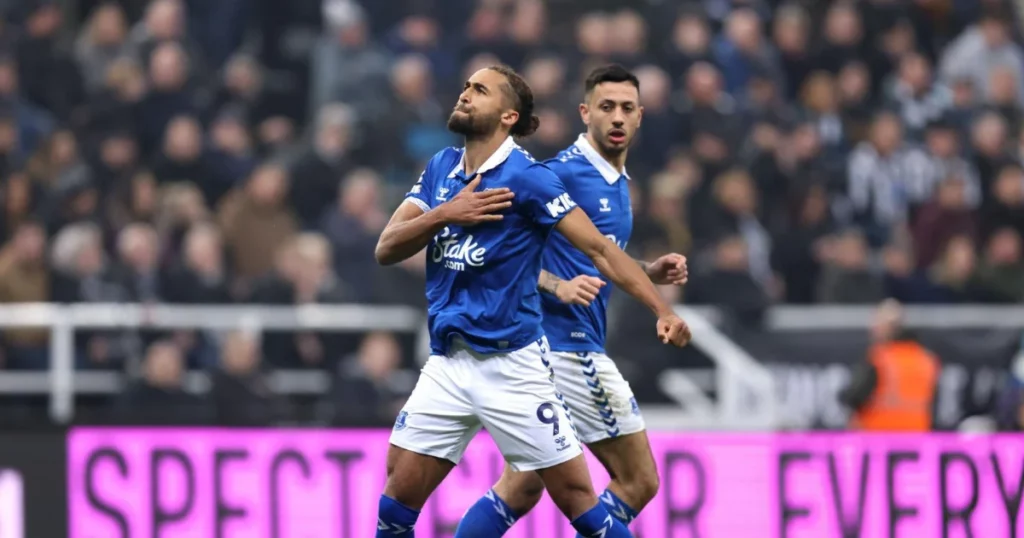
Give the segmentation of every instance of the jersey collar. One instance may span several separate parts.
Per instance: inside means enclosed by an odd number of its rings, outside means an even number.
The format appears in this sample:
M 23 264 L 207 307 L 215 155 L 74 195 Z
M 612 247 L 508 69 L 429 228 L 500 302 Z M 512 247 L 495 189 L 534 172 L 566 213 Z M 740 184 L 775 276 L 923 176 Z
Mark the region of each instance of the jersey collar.
M 475 174 L 483 174 L 495 168 L 505 162 L 517 146 L 513 138 L 509 135 L 499 147 L 483 164 Z M 455 178 L 464 172 L 465 148 L 461 148 L 462 155 L 456 167 L 448 174 L 447 178 Z
M 609 185 L 613 185 L 623 176 L 630 180 L 629 174 L 624 169 L 622 175 L 604 158 L 598 152 L 589 142 L 585 134 L 580 134 L 575 144 L 582 154 L 598 171 Z

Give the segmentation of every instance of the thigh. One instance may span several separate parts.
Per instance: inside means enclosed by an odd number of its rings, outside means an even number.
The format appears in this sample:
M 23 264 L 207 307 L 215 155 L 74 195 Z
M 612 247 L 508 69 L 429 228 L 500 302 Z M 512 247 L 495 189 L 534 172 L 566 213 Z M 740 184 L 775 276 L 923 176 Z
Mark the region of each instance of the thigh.
M 450 460 L 417 453 L 392 444 L 389 448 L 387 459 L 387 481 L 384 491 L 385 495 L 414 510 L 420 510 L 433 492 L 446 477 L 455 465 Z
M 505 355 L 495 356 L 481 361 L 481 381 L 474 398 L 481 422 L 493 438 L 508 464 L 516 471 L 530 471 L 548 468 L 570 460 L 583 453 L 568 414 L 551 379 L 551 373 L 542 360 L 546 346 L 538 343 Z
M 611 479 L 626 482 L 631 482 L 635 479 L 646 476 L 656 476 L 657 469 L 646 432 L 642 431 L 631 434 L 587 444 L 588 448 L 600 462 L 607 471 Z
M 644 431 L 645 424 L 631 388 L 611 359 L 604 354 L 594 353 L 554 352 L 550 361 L 557 388 L 569 409 L 579 437 L 583 443 L 588 444 Z
M 390 439 L 392 445 L 417 454 L 446 460 L 457 465 L 469 443 L 480 428 L 480 423 L 476 416 L 466 388 L 454 371 L 460 366 L 449 358 L 433 356 L 428 360 L 412 393 L 396 419 Z

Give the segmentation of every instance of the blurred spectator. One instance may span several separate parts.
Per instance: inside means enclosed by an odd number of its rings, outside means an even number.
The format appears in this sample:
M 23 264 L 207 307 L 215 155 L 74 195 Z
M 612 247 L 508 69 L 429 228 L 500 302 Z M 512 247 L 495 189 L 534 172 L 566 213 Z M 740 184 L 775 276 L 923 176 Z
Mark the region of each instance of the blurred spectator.
M 913 338 L 902 326 L 902 309 L 896 301 L 885 301 L 878 308 L 871 331 L 872 346 L 865 361 L 854 370 L 850 383 L 839 395 L 839 400 L 854 412 L 850 428 L 871 432 L 925 432 L 932 428 L 934 403 L 941 366 L 937 358 Z
M 19 224 L 9 242 L 0 251 L 0 303 L 22 303 L 47 302 L 51 300 L 51 281 L 45 258 L 46 246 L 45 230 L 38 222 L 26 221 Z M 4 366 L 13 369 L 24 369 L 41 370 L 48 367 L 48 349 L 49 331 L 36 329 L 14 329 L 5 330 L 3 334 Z
M 986 100 L 989 108 L 999 113 L 1007 123 L 1009 132 L 1018 133 L 1022 126 L 1022 119 L 1021 104 L 1019 100 L 1020 92 L 1017 87 L 1016 73 L 1008 67 L 1002 66 L 991 69 L 989 77 L 988 94 Z
M 716 240 L 723 237 L 738 235 L 743 238 L 751 274 L 756 281 L 766 284 L 771 280 L 770 252 L 772 247 L 770 235 L 759 220 L 757 213 L 758 201 L 755 186 L 747 173 L 740 170 L 732 170 L 716 178 L 714 182 L 714 205 L 693 221 L 694 233 L 698 238 Z
M 819 47 L 813 61 L 815 68 L 822 69 L 831 73 L 836 73 L 845 65 L 850 62 L 861 58 L 864 51 L 864 30 L 861 16 L 854 4 L 849 2 L 836 2 L 828 9 L 824 22 L 823 41 Z
M 104 133 L 98 137 L 97 148 L 93 148 L 94 157 L 89 161 L 97 183 L 103 192 L 108 192 L 112 189 L 124 188 L 141 167 L 141 162 L 138 145 L 132 132 L 126 129 L 116 129 Z
M 289 180 L 286 170 L 279 165 L 269 164 L 261 167 L 255 171 L 243 188 L 236 189 L 225 198 L 219 210 L 218 219 L 228 243 L 232 266 L 239 278 L 251 279 L 262 275 L 271 269 L 275 251 L 285 242 L 289 240 L 298 228 L 296 219 L 291 209 L 285 204 Z
M 1001 169 L 987 196 L 988 201 L 983 207 L 979 232 L 981 241 L 986 243 L 995 230 L 1006 227 L 1012 228 L 1020 234 L 1024 234 L 1024 168 L 1019 164 L 1014 163 L 1007 165 Z
M 712 60 L 711 49 L 712 34 L 706 20 L 697 14 L 687 12 L 678 18 L 675 23 L 666 55 L 665 66 L 666 70 L 676 76 L 688 72 L 693 65 L 699 62 L 707 62 Z M 600 39 L 599 35 L 586 38 L 592 40 Z
M 222 426 L 265 426 L 272 425 L 278 415 L 276 397 L 269 388 L 264 372 L 262 372 L 258 338 L 253 334 L 237 331 L 229 334 L 224 342 L 220 367 L 213 374 L 212 396 L 215 410 L 215 424 Z
M 148 151 L 154 149 L 163 137 L 172 119 L 181 116 L 198 116 L 201 110 L 194 88 L 190 88 L 188 58 L 180 45 L 170 42 L 159 44 L 152 52 L 149 67 L 149 90 L 140 104 L 140 131 L 144 150 Z
M 60 33 L 63 22 L 63 10 L 58 2 L 51 0 L 42 0 L 31 3 L 21 27 L 22 33 L 16 47 L 16 55 L 19 68 L 19 75 L 22 92 L 27 99 L 60 118 L 70 117 L 72 113 L 84 99 L 84 85 L 77 66 L 71 54 L 60 44 Z
M 630 149 L 630 168 L 638 178 L 648 177 L 652 171 L 660 169 L 667 159 L 670 149 L 677 143 L 681 128 L 679 116 L 671 109 L 672 85 L 670 77 L 663 69 L 653 65 L 644 65 L 634 71 L 640 83 L 640 101 L 644 107 L 642 127 L 637 133 L 637 137 Z M 575 125 L 575 116 L 568 120 Z
M 46 136 L 50 133 L 54 126 L 54 120 L 49 112 L 24 99 L 24 95 L 20 86 L 18 66 L 15 60 L 9 57 L 0 56 L 0 109 L 13 118 L 18 127 L 17 139 L 20 143 L 20 154 L 25 155 L 33 153 Z
M 210 175 L 211 181 L 205 185 L 205 195 L 211 205 L 216 205 L 227 192 L 248 177 L 258 164 L 256 151 L 241 110 L 229 107 L 222 111 L 213 121 L 209 129 L 209 145 L 204 159 L 205 163 L 203 170 Z
M 706 274 L 693 277 L 687 287 L 687 303 L 697 305 L 716 305 L 737 316 L 741 321 L 752 322 L 758 321 L 770 302 L 769 298 L 764 289 L 751 275 L 747 246 L 742 237 L 733 235 L 722 239 L 714 247 L 713 269 Z
M 355 357 L 351 357 L 339 365 L 332 390 L 323 405 L 325 418 L 333 425 L 348 425 L 382 427 L 394 422 L 394 417 L 401 409 L 412 387 L 409 379 L 396 374 L 401 362 L 401 349 L 393 336 L 379 332 L 366 335 Z
M 840 158 L 846 151 L 846 136 L 844 124 L 840 115 L 838 91 L 835 81 L 831 74 L 823 71 L 818 71 L 809 75 L 805 82 L 801 92 L 801 101 L 808 120 L 813 122 L 817 132 L 818 138 L 827 156 L 833 159 Z
M 193 183 L 201 188 L 208 204 L 214 204 L 221 194 L 231 187 L 222 183 L 204 157 L 203 152 L 203 135 L 202 126 L 196 118 L 191 116 L 177 116 L 168 123 L 160 152 L 152 160 L 152 172 L 160 184 L 183 182 Z
M 848 140 L 854 143 L 865 140 L 868 135 L 869 124 L 873 105 L 871 91 L 872 81 L 870 72 L 863 62 L 853 62 L 845 65 L 839 72 L 836 78 L 839 103 L 845 131 Z
M 925 127 L 931 122 L 940 118 L 951 105 L 953 100 L 952 92 L 945 86 L 933 83 L 931 67 L 928 59 L 922 54 L 914 53 L 905 56 L 900 60 L 895 78 L 888 85 L 886 95 L 900 115 L 908 140 L 922 141 Z
M 32 218 L 33 214 L 41 207 L 45 191 L 39 184 L 34 182 L 25 173 L 15 173 L 7 177 L 6 181 L 0 183 L 0 201 L 2 201 L 3 218 L 0 222 L 0 228 L 3 240 L 9 239 L 21 223 Z
M 116 3 L 105 3 L 96 9 L 89 18 L 76 41 L 74 53 L 87 90 L 91 93 L 101 90 L 105 84 L 108 70 L 116 61 L 125 55 L 125 44 L 128 32 L 128 25 L 124 10 Z
M 971 137 L 974 160 L 974 164 L 979 174 L 985 194 L 989 194 L 989 187 L 1005 165 L 1010 163 L 1012 159 L 1008 152 L 1007 138 L 1008 134 L 1006 121 L 997 114 L 990 112 L 982 115 L 973 122 L 971 133 Z
M 179 50 L 185 55 L 183 61 L 190 65 L 194 73 L 201 73 L 200 64 L 203 57 L 198 45 L 189 36 L 186 26 L 187 22 L 186 7 L 182 0 L 153 0 L 148 4 L 144 17 L 131 29 L 128 40 L 128 53 L 141 64 L 147 65 L 157 57 L 151 54 L 164 44 L 173 43 L 181 47 Z
M 727 17 L 723 34 L 714 45 L 714 58 L 722 70 L 725 90 L 736 97 L 742 96 L 750 77 L 756 69 L 772 71 L 778 69 L 774 52 L 770 44 L 762 36 L 760 19 L 754 9 L 740 8 L 732 11 Z
M 353 131 L 356 127 L 354 110 L 345 105 L 333 104 L 322 108 L 317 116 L 312 139 L 301 151 L 290 167 L 290 176 L 295 179 L 289 190 L 290 202 L 300 219 L 302 227 L 307 230 L 316 228 L 332 200 L 337 197 L 339 180 L 346 176 L 353 167 Z
M 223 77 L 218 86 L 209 110 L 221 117 L 227 114 L 248 125 L 253 125 L 259 130 L 274 129 L 274 123 L 282 123 L 288 131 L 295 130 L 289 115 L 294 104 L 289 102 L 286 89 L 274 84 L 272 79 L 268 80 L 268 72 L 254 57 L 244 54 L 238 54 L 231 57 L 223 69 Z
M 778 48 L 780 66 L 784 79 L 786 94 L 791 100 L 797 96 L 813 66 L 812 54 L 809 49 L 810 33 L 810 20 L 805 10 L 796 4 L 785 4 L 776 11 L 772 30 L 774 45 Z
M 228 283 L 223 251 L 224 247 L 218 229 L 210 224 L 194 224 L 184 239 L 182 260 L 170 269 L 165 288 L 166 301 L 172 303 L 201 304 L 219 304 L 232 302 Z
M 169 260 L 174 260 L 178 258 L 181 248 L 181 244 L 187 232 L 195 225 L 211 219 L 211 212 L 205 203 L 203 195 L 193 183 L 176 183 L 159 189 L 156 196 L 159 202 L 155 219 L 156 228 L 160 237 L 161 244 L 165 247 L 160 259 Z
M 979 265 L 977 277 L 979 286 L 985 290 L 987 299 L 997 302 L 1012 303 L 1018 303 L 1024 300 L 1024 258 L 1022 252 L 1021 236 L 1017 231 L 1011 228 L 1003 228 L 995 232 L 986 243 L 984 258 Z
M 982 200 L 982 185 L 976 168 L 964 158 L 960 142 L 960 136 L 953 124 L 943 119 L 938 119 L 927 126 L 924 145 L 927 155 L 918 154 L 928 161 L 923 164 L 926 168 L 925 191 L 921 191 L 923 196 L 933 187 L 950 178 L 956 178 L 963 182 L 965 205 L 970 209 L 976 209 Z
M 148 89 L 147 81 L 143 72 L 135 62 L 122 59 L 114 62 L 103 75 L 103 87 L 94 93 L 84 108 L 79 121 L 92 132 L 130 131 L 134 134 L 142 127 L 141 103 Z M 150 146 L 143 146 L 142 141 L 137 139 L 137 145 L 148 150 Z
M 373 255 L 377 240 L 389 217 L 381 210 L 380 193 L 382 180 L 373 170 L 359 169 L 346 176 L 340 184 L 336 207 L 325 214 L 321 222 L 321 229 L 331 243 L 334 257 L 332 261 L 335 270 L 342 281 L 353 284 L 356 300 L 367 301 L 372 299 L 374 291 L 372 287 L 360 285 L 366 282 L 372 282 L 379 268 Z
M 910 204 L 923 202 L 931 191 L 930 186 L 922 185 L 922 178 L 909 163 L 916 156 L 904 146 L 902 127 L 897 116 L 891 113 L 880 113 L 873 121 L 869 140 L 858 145 L 851 154 L 848 164 L 848 192 L 858 224 L 864 226 L 870 243 L 876 246 L 887 241 L 890 226 L 904 222 L 907 217 Z
M 997 66 L 1011 70 L 1016 80 L 1016 88 L 1018 92 L 1018 103 L 1024 103 L 1024 52 L 1011 38 L 1010 17 L 1002 10 L 985 10 L 976 24 L 966 30 L 945 49 L 941 63 L 941 74 L 949 80 L 967 79 L 984 95 L 989 95 L 990 70 Z
M 773 244 L 778 246 L 772 252 L 772 266 L 778 270 L 783 281 L 787 303 L 804 304 L 815 302 L 815 292 L 829 236 L 836 225 L 829 212 L 829 203 L 826 190 L 821 185 L 812 185 L 801 196 L 797 196 L 792 203 L 790 220 L 791 224 L 785 233 L 773 240 Z
M 727 168 L 732 153 L 729 148 L 738 146 L 741 115 L 733 98 L 723 91 L 721 76 L 715 67 L 708 63 L 700 62 L 693 65 L 687 73 L 685 83 L 685 92 L 678 101 L 677 108 L 688 131 L 682 135 L 690 145 L 709 178 L 716 176 Z
M 984 299 L 983 290 L 979 289 L 976 278 L 977 262 L 974 243 L 969 236 L 962 235 L 954 238 L 949 241 L 937 263 L 932 266 L 928 273 L 928 279 L 931 288 L 920 298 L 920 302 L 925 302 L 945 304 L 966 303 Z
M 51 248 L 54 284 L 53 301 L 65 303 L 110 303 L 127 302 L 130 297 L 128 291 L 114 281 L 103 248 L 101 231 L 96 225 L 83 223 L 71 225 L 63 229 L 56 235 Z M 79 366 L 108 368 L 121 365 L 128 353 L 132 335 L 122 331 L 76 331 L 76 350 Z
M 951 239 L 960 235 L 975 236 L 976 230 L 975 218 L 967 202 L 966 185 L 960 177 L 951 176 L 939 184 L 936 194 L 933 199 L 919 210 L 914 221 L 912 231 L 915 248 L 915 256 L 920 268 L 931 266 Z
M 183 390 L 183 378 L 185 371 L 184 360 L 180 351 L 174 344 L 168 341 L 158 341 L 149 346 L 143 364 L 143 377 L 119 396 L 116 406 L 119 423 L 145 425 L 204 425 L 210 423 L 212 408 L 203 400 Z
M 824 258 L 825 262 L 819 278 L 816 295 L 818 302 L 842 304 L 860 304 L 877 302 L 885 297 L 883 281 L 872 272 L 869 257 L 870 253 L 868 245 L 863 234 L 855 230 L 849 230 L 842 233 L 828 244 Z
M 385 111 L 387 106 L 379 89 L 386 86 L 388 78 L 389 60 L 387 52 L 373 42 L 365 14 L 359 4 L 348 0 L 326 0 L 324 4 L 325 29 L 314 50 L 311 71 L 311 86 L 313 93 L 310 102 L 313 117 L 325 105 L 332 102 L 345 102 L 360 112 L 368 119 L 377 117 Z
M 122 229 L 117 240 L 118 263 L 114 267 L 114 278 L 122 288 L 126 290 L 132 302 L 153 303 L 161 301 L 164 295 L 161 274 L 158 266 L 160 247 L 157 234 L 149 224 L 133 223 Z
M 450 109 L 455 103 L 443 105 L 436 99 L 433 90 L 434 76 L 431 71 L 429 61 L 423 56 L 411 55 L 399 58 L 393 65 L 391 72 L 392 101 L 387 114 L 378 126 L 379 138 L 374 141 L 374 153 L 384 159 L 376 163 L 381 167 L 396 162 L 410 172 L 414 164 L 428 161 L 438 148 L 458 144 L 458 140 L 446 127 Z M 409 160 L 403 163 L 402 157 Z

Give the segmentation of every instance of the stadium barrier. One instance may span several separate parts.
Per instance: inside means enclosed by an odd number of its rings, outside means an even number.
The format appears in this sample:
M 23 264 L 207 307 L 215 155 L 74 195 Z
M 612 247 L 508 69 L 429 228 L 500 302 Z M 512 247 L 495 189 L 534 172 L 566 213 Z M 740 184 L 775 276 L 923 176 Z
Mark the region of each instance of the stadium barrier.
M 1018 536 L 1024 526 L 1019 517 L 1024 479 L 1024 438 L 1017 436 L 801 434 L 684 434 L 655 432 L 650 436 L 662 479 L 661 491 L 632 526 L 636 536 L 647 538 L 718 538 L 979 537 L 1002 538 Z M 377 430 L 333 430 L 113 429 L 73 429 L 67 437 L 69 537 L 252 537 L 357 538 L 374 534 L 377 498 L 383 486 L 388 431 Z M 462 514 L 500 475 L 503 460 L 490 440 L 481 434 L 423 511 L 415 533 L 423 538 L 449 537 Z M 571 538 L 575 533 L 547 497 L 506 536 L 510 537 Z M 590 462 L 595 483 L 601 488 L 608 478 L 591 457 Z
M 123 374 L 111 372 L 83 372 L 74 370 L 74 331 L 84 329 L 139 328 L 227 330 L 318 330 L 348 332 L 382 330 L 422 335 L 425 324 L 423 311 L 414 308 L 355 305 L 309 305 L 294 307 L 215 306 L 174 306 L 159 304 L 72 304 L 30 303 L 0 305 L 0 327 L 35 327 L 51 329 L 51 362 L 49 372 L 0 372 L 0 392 L 18 394 L 50 394 L 50 415 L 56 423 L 67 424 L 73 418 L 75 393 L 96 394 L 113 393 L 121 389 L 125 381 Z M 717 398 L 712 402 L 680 371 L 668 371 L 662 381 L 662 388 L 684 406 L 645 406 L 645 418 L 652 427 L 662 429 L 722 428 L 745 429 L 772 429 L 776 423 L 774 386 L 770 373 L 752 357 L 719 332 L 705 317 L 710 312 L 681 307 L 677 310 L 689 323 L 694 334 L 693 345 L 714 361 L 717 367 L 713 375 Z M 281 393 L 320 394 L 331 384 L 326 373 L 305 371 L 278 371 L 271 375 L 270 388 Z M 204 373 L 194 372 L 187 377 L 185 387 L 197 393 L 206 391 L 210 382 Z

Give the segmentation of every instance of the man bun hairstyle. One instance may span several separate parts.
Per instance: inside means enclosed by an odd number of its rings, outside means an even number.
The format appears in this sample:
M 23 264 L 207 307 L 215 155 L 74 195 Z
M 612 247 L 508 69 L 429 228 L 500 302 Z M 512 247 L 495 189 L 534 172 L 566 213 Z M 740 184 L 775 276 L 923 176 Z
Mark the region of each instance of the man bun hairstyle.
M 585 82 L 585 93 L 589 95 L 595 87 L 603 83 L 614 83 L 627 82 L 633 85 L 639 92 L 640 86 L 638 77 L 626 68 L 618 64 L 610 64 L 595 69 L 590 73 Z
M 532 90 L 523 78 L 511 67 L 504 65 L 495 65 L 487 68 L 503 75 L 506 79 L 507 83 L 503 88 L 513 107 L 519 115 L 517 122 L 510 128 L 510 134 L 518 138 L 531 136 L 539 127 L 540 121 L 538 116 L 534 115 L 534 98 Z

